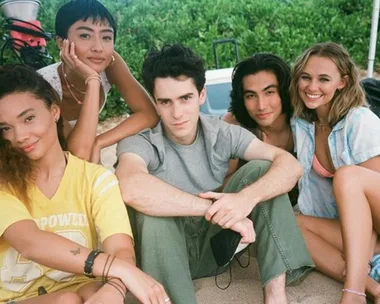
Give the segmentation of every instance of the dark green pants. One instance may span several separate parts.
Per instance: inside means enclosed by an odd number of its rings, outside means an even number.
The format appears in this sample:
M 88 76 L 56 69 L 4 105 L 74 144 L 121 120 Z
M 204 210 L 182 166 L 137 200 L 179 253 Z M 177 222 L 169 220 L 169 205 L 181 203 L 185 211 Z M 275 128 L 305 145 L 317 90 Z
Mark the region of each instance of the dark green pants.
M 130 209 L 131 222 L 135 238 L 137 255 L 139 264 L 143 270 L 163 284 L 174 304 L 188 304 L 197 303 L 192 280 L 197 278 L 214 275 L 217 268 L 211 249 L 209 239 L 221 229 L 219 226 L 210 224 L 202 217 L 154 217 L 142 214 Z M 256 235 L 256 254 L 263 286 L 276 277 L 287 272 L 287 284 L 296 283 L 312 268 L 313 264 L 295 220 L 292 208 L 287 195 L 282 195 L 256 205 L 250 216 L 254 224 Z M 226 186 L 224 192 L 237 192 L 249 184 L 253 183 L 269 169 L 271 163 L 266 161 L 251 161 L 237 171 Z

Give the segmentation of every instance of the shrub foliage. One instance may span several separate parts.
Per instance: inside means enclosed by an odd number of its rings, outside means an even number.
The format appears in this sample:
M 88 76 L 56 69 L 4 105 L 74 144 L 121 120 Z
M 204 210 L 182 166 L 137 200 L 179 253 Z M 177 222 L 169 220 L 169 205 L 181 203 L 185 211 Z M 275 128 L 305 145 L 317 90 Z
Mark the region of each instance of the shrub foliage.
M 215 68 L 212 46 L 213 41 L 226 38 L 236 38 L 239 46 L 240 59 L 257 52 L 272 52 L 291 62 L 307 47 L 317 42 L 332 41 L 343 44 L 348 50 L 358 65 L 365 67 L 368 54 L 372 8 L 372 1 L 363 0 L 212 0 L 103 0 L 101 1 L 115 15 L 118 25 L 118 37 L 115 48 L 125 59 L 135 77 L 140 80 L 140 70 L 145 53 L 152 48 L 160 47 L 166 43 L 181 42 L 191 47 L 204 58 L 208 69 Z M 43 0 L 39 15 L 39 19 L 45 30 L 53 32 L 55 13 L 65 0 Z M 113 91 L 102 114 L 103 119 L 124 113 L 127 109 L 117 92 Z M 229 67 L 235 65 L 235 55 L 231 44 L 219 45 L 217 51 L 221 67 Z M 55 44 L 52 40 L 49 44 L 49 52 L 58 60 L 58 53 Z M 380 58 L 380 40 L 379 38 L 377 57 L 378 62 Z

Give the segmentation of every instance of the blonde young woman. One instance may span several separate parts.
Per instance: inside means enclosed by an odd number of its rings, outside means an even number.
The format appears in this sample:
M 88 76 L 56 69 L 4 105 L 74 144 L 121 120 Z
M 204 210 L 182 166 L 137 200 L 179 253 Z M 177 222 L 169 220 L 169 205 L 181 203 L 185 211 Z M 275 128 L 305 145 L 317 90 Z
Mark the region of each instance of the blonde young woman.
M 357 202 L 347 198 L 347 194 L 352 194 L 345 179 L 354 170 L 347 170 L 346 166 L 356 165 L 372 175 L 380 171 L 380 119 L 367 108 L 364 93 L 359 84 L 359 76 L 356 68 L 347 51 L 340 45 L 333 43 L 321 43 L 308 48 L 295 62 L 291 83 L 291 96 L 294 109 L 294 117 L 291 122 L 297 154 L 305 172 L 299 183 L 299 191 L 298 208 L 303 215 L 298 216 L 298 222 L 310 252 L 318 270 L 333 278 L 344 282 L 340 303 L 366 303 L 366 292 L 374 298 L 376 303 L 380 303 L 380 285 L 368 275 L 368 263 L 374 255 L 377 236 L 380 231 L 380 215 L 379 211 L 380 201 L 374 199 L 365 204 L 361 195 L 362 202 Z
M 55 23 L 56 39 L 62 61 L 44 68 L 38 71 L 53 87 L 57 92 L 60 98 L 60 104 L 65 125 L 65 134 L 67 138 L 69 151 L 80 158 L 94 162 L 99 162 L 101 149 L 116 143 L 124 138 L 137 133 L 143 129 L 153 127 L 158 123 L 158 116 L 152 103 L 147 93 L 131 74 L 127 65 L 119 54 L 115 52 L 114 47 L 116 36 L 116 22 L 108 10 L 98 0 L 71 0 L 63 5 L 57 12 Z M 134 114 L 114 128 L 97 136 L 98 114 L 103 109 L 112 85 L 114 85 Z
M 116 177 L 102 167 L 82 160 L 65 151 L 65 143 L 62 132 L 62 123 L 57 95 L 48 82 L 31 69 L 21 66 L 0 67 L 0 303 L 41 304 L 94 304 L 106 303 L 123 304 L 125 295 L 128 289 L 143 304 L 166 304 L 171 303 L 162 285 L 136 267 L 132 236 L 127 212 L 123 202 Z M 98 250 L 100 244 L 103 251 Z

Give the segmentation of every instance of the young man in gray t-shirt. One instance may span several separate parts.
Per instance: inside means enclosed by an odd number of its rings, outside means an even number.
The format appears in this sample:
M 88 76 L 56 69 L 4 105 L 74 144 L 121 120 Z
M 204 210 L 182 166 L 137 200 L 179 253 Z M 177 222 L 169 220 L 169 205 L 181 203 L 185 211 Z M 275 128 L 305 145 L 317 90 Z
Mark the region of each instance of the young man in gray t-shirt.
M 241 244 L 256 242 L 257 258 L 264 290 L 265 303 L 286 304 L 285 283 L 296 283 L 313 264 L 296 224 L 290 203 L 286 194 L 295 184 L 303 172 L 296 159 L 285 151 L 260 141 L 250 132 L 238 126 L 228 124 L 215 117 L 202 116 L 199 112 L 200 106 L 206 100 L 205 81 L 205 72 L 202 59 L 194 54 L 190 49 L 180 45 L 172 45 L 150 53 L 144 61 L 143 76 L 146 87 L 154 99 L 161 121 L 155 128 L 125 139 L 119 143 L 118 152 L 119 163 L 116 172 L 119 179 L 123 197 L 130 210 L 139 263 L 143 270 L 161 282 L 168 292 L 170 299 L 159 299 L 158 303 L 197 304 L 192 279 L 216 274 L 218 265 L 210 245 L 210 239 L 224 229 L 229 229 L 241 235 Z M 221 194 L 219 190 L 227 173 L 229 161 L 235 157 L 250 161 L 233 175 Z M 229 243 L 230 239 L 223 239 L 219 241 Z

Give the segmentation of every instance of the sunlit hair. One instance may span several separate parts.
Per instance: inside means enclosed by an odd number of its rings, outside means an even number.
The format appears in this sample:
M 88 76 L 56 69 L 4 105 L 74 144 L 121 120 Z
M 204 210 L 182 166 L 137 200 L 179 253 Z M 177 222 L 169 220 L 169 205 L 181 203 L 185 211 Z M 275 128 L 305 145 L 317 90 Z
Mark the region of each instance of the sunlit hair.
M 315 110 L 306 107 L 298 92 L 298 85 L 300 77 L 310 57 L 315 56 L 327 58 L 331 59 L 336 65 L 342 78 L 345 77 L 345 87 L 336 91 L 334 95 L 328 117 L 328 122 L 331 127 L 345 117 L 345 116 L 351 109 L 367 105 L 364 92 L 360 86 L 359 77 L 359 73 L 354 63 L 350 57 L 346 49 L 341 45 L 331 42 L 316 44 L 309 48 L 296 60 L 292 70 L 292 76 L 290 88 L 292 104 L 294 108 L 294 116 L 302 118 L 309 122 L 317 121 Z
M 21 65 L 9 65 L 0 67 L 0 99 L 12 94 L 23 93 L 29 93 L 33 95 L 44 102 L 45 106 L 49 109 L 60 100 L 56 92 L 46 80 L 31 68 Z M 2 132 L 0 132 L 0 186 L 11 191 L 22 201 L 27 205 L 29 202 L 28 189 L 33 180 L 33 167 L 32 162 L 27 156 L 17 149 L 14 148 L 8 140 L 4 139 Z M 62 148 L 66 150 L 66 144 L 63 133 L 63 120 L 60 118 L 57 124 L 57 135 Z
M 267 71 L 274 74 L 278 83 L 278 92 L 281 100 L 282 112 L 286 114 L 287 122 L 289 122 L 292 115 L 292 109 L 290 101 L 289 87 L 290 83 L 290 68 L 286 62 L 281 58 L 275 55 L 267 53 L 258 53 L 240 62 L 235 67 L 232 76 L 232 89 L 230 95 L 231 101 L 229 110 L 236 118 L 241 125 L 248 128 L 257 128 L 258 124 L 250 115 L 245 107 L 243 81 L 244 77 L 256 74 L 262 71 Z

